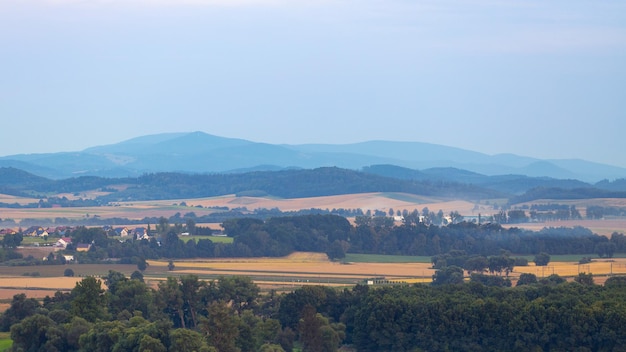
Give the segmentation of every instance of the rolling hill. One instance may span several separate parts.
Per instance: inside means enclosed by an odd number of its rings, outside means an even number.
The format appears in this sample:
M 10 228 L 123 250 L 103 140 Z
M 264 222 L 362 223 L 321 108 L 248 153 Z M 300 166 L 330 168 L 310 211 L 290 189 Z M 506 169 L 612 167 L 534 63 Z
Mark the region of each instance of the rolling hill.
M 399 193 L 453 200 L 473 201 L 495 199 L 508 199 L 514 203 L 544 198 L 565 199 L 609 198 L 626 198 L 626 187 L 623 180 L 612 182 L 600 182 L 597 186 L 573 180 L 562 180 L 511 175 L 507 176 L 486 176 L 458 169 L 428 169 L 420 171 L 387 165 L 377 165 L 360 171 L 331 167 L 270 171 L 255 171 L 236 173 L 210 174 L 198 174 L 167 172 L 145 174 L 139 177 L 107 178 L 92 176 L 83 176 L 57 180 L 42 178 L 14 168 L 0 168 L 0 193 L 49 200 L 39 206 L 73 206 L 68 199 L 54 199 L 54 195 L 64 193 L 74 194 L 97 191 L 98 197 L 89 201 L 91 206 L 126 201 L 201 198 L 235 194 L 239 196 L 272 197 L 287 199 L 380 192 Z

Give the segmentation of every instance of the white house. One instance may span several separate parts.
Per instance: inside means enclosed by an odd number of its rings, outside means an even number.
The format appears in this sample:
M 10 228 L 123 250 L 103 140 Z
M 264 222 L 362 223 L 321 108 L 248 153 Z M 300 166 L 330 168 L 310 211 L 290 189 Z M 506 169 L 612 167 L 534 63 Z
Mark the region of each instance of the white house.
M 66 249 L 68 245 L 72 243 L 72 241 L 70 237 L 63 237 L 58 240 L 57 241 L 54 246 L 57 247 L 61 248 Z
M 126 237 L 129 235 L 129 231 L 128 228 L 124 227 L 118 227 L 120 228 L 115 228 L 115 231 L 117 236 Z

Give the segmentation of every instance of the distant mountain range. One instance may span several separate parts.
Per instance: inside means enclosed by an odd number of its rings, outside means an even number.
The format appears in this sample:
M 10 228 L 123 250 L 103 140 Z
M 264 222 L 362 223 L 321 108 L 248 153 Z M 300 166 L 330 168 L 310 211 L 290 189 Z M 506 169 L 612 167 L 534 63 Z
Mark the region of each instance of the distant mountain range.
M 163 172 L 175 172 L 199 174 L 218 174 L 301 169 L 312 169 L 322 167 L 337 167 L 353 170 L 361 170 L 385 176 L 395 172 L 417 180 L 436 179 L 475 184 L 485 186 L 485 182 L 490 184 L 490 188 L 497 189 L 497 183 L 523 176 L 528 177 L 531 182 L 544 184 L 551 179 L 558 180 L 570 180 L 570 185 L 626 178 L 626 168 L 580 160 L 544 160 L 508 154 L 489 155 L 457 148 L 417 142 L 372 141 L 359 143 L 338 145 L 326 144 L 276 145 L 215 136 L 201 132 L 160 134 L 139 137 L 112 145 L 96 146 L 77 152 L 11 155 L 0 158 L 0 167 L 13 167 L 41 177 L 60 179 L 82 176 L 117 177 L 135 177 L 145 174 Z

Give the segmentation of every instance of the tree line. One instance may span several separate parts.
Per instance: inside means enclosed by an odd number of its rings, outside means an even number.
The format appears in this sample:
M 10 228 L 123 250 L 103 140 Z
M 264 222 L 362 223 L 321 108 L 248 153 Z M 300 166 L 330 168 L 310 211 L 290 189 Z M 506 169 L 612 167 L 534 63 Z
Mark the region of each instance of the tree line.
M 208 214 L 197 215 L 194 210 L 202 208 L 200 205 L 193 208 L 180 208 L 188 210 L 183 216 L 180 211 L 165 219 L 172 224 L 181 224 L 191 219 L 198 223 L 219 223 L 231 219 L 246 217 L 260 219 L 266 219 L 272 217 L 323 214 L 330 214 L 348 217 L 362 216 L 371 213 L 370 209 L 364 212 L 361 208 L 336 208 L 328 209 L 314 208 L 286 211 L 282 211 L 277 208 L 267 208 L 249 209 L 245 207 L 239 207 L 231 208 L 218 206 L 206 208 L 212 211 Z M 72 219 L 64 217 L 48 218 L 24 218 L 19 221 L 20 227 L 33 226 L 102 226 L 157 224 L 162 218 L 152 216 L 139 219 L 132 219 L 119 217 L 105 218 L 96 215 L 92 216 L 86 213 L 86 217 Z M 45 208 L 53 206 L 45 199 L 37 203 L 21 204 L 12 204 L 0 203 L 0 207 L 15 208 Z M 79 200 L 71 200 L 80 206 L 97 206 L 103 205 L 92 200 Z M 0 226 L 16 227 L 18 225 L 13 218 L 0 219 Z M 181 202 L 181 207 L 186 207 L 186 202 Z M 404 212 L 409 212 L 405 208 Z M 94 204 L 89 205 L 90 201 Z
M 526 230 L 518 228 L 505 228 L 495 223 L 481 224 L 465 222 L 443 226 L 428 225 L 420 222 L 416 219 L 406 218 L 403 224 L 397 226 L 391 218 L 385 217 L 358 218 L 354 226 L 344 218 L 332 215 L 309 215 L 303 216 L 273 218 L 266 221 L 251 219 L 234 219 L 224 223 L 225 234 L 234 238 L 234 245 L 254 255 L 270 255 L 295 251 L 307 251 L 326 252 L 332 247 L 341 247 L 347 253 L 429 256 L 437 255 L 456 250 L 462 250 L 471 255 L 498 255 L 503 251 L 518 254 L 532 255 L 544 252 L 556 255 L 561 254 L 587 254 L 597 252 L 599 247 L 610 247 L 611 254 L 626 252 L 623 234 L 615 233 L 609 238 L 597 235 L 584 227 L 562 228 L 547 228 L 537 231 Z
M 528 273 L 515 287 L 506 287 L 473 275 L 470 281 L 454 283 L 435 280 L 432 285 L 362 286 L 341 289 L 319 286 L 305 286 L 283 294 L 272 292 L 261 294 L 259 287 L 246 277 L 226 277 L 205 281 L 194 275 L 167 278 L 154 289 L 147 285 L 138 271 L 129 278 L 118 272 L 110 271 L 103 280 L 87 277 L 78 282 L 70 293 L 58 293 L 39 302 L 22 294 L 15 295 L 8 310 L 0 316 L 0 330 L 10 331 L 14 351 L 275 351 L 336 351 L 344 344 L 361 351 L 544 351 L 549 350 L 616 351 L 626 345 L 626 278 L 610 277 L 603 286 L 594 284 L 593 275 L 582 273 L 571 283 L 556 275 L 540 280 Z

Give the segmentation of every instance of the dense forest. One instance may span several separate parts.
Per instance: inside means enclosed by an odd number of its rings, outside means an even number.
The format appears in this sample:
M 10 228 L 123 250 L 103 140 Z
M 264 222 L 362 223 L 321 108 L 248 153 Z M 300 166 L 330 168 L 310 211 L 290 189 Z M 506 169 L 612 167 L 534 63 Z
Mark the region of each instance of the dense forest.
M 582 273 L 571 283 L 555 275 L 538 281 L 531 273 L 515 287 L 506 288 L 487 285 L 473 277 L 467 283 L 393 286 L 360 286 L 340 289 L 318 286 L 306 286 L 285 294 L 264 293 L 247 277 L 223 277 L 216 280 L 204 281 L 193 275 L 170 277 L 153 289 L 144 284 L 140 271 L 128 278 L 111 270 L 104 281 L 91 277 L 83 278 L 70 293 L 58 292 L 41 303 L 22 294 L 15 295 L 10 307 L 0 318 L 0 329 L 10 332 L 14 351 L 242 351 L 291 351 L 297 348 L 306 352 L 337 351 L 340 346 L 357 351 L 623 351 L 626 344 L 626 280 L 622 277 L 610 277 L 603 286 L 594 284 L 592 275 Z
M 102 189 L 115 192 L 95 199 L 101 204 L 130 200 L 144 200 L 194 198 L 232 194 L 247 193 L 259 195 L 270 195 L 286 198 L 311 197 L 344 194 L 375 192 L 403 192 L 424 195 L 453 196 L 465 199 L 502 198 L 503 193 L 468 184 L 454 182 L 403 180 L 333 167 L 308 170 L 265 171 L 227 174 L 202 174 L 164 173 L 148 174 L 135 178 L 114 179 L 89 176 L 60 180 L 48 180 L 33 176 L 20 170 L 4 168 L 0 168 L 0 175 L 8 174 L 7 179 L 0 186 L 4 193 L 23 196 L 30 192 L 31 196 L 52 192 L 80 192 L 89 190 Z M 125 184 L 126 189 L 116 190 L 110 186 Z

